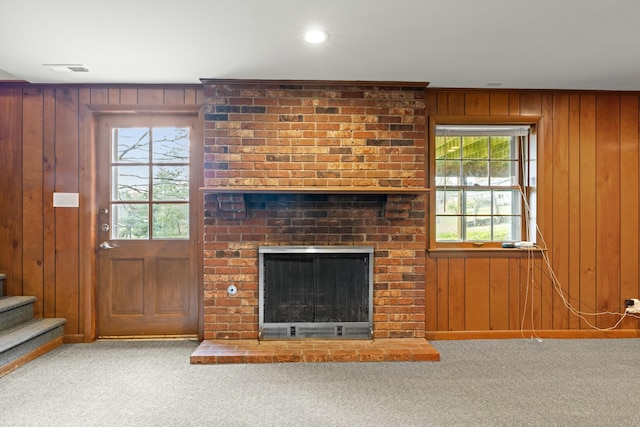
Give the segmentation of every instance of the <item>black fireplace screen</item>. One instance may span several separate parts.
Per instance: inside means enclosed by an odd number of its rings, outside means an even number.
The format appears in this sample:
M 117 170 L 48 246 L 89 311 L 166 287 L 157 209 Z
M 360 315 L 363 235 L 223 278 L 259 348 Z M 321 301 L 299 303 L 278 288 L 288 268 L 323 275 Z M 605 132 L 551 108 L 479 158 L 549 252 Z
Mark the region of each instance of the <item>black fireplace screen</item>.
M 275 247 L 274 254 L 265 249 L 261 255 L 261 324 L 286 326 L 286 336 L 292 336 L 301 325 L 316 324 L 313 334 L 319 334 L 321 329 L 329 335 L 340 335 L 344 332 L 342 326 L 333 327 L 337 325 L 364 326 L 364 330 L 368 332 L 371 318 L 372 250 L 357 251 L 353 248 L 346 250 L 340 247 L 335 253 L 325 247 L 306 247 L 300 250 Z M 311 334 L 311 329 L 299 329 L 296 336 L 300 336 L 300 330 L 307 330 Z
M 368 256 L 364 254 L 342 254 L 338 255 L 320 254 L 265 254 L 264 261 L 265 276 L 264 321 L 269 323 L 314 322 L 368 322 Z

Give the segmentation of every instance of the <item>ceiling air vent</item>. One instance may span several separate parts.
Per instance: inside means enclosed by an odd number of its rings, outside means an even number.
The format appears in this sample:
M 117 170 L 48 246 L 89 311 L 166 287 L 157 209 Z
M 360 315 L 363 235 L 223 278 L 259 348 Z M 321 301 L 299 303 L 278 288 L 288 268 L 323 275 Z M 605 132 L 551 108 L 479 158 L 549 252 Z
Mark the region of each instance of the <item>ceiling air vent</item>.
M 90 70 L 81 64 L 42 64 L 46 67 L 53 71 L 58 72 L 87 72 Z

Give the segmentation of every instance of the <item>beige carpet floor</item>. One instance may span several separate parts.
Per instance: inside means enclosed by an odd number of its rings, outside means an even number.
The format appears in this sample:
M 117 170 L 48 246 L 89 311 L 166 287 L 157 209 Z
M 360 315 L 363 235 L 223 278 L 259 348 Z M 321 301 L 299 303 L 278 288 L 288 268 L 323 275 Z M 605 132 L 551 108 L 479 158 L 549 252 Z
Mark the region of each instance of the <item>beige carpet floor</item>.
M 65 345 L 0 378 L 0 426 L 518 426 L 637 426 L 640 372 L 640 339 L 566 340 L 513 340 L 431 341 L 441 355 L 440 362 L 396 362 L 298 363 L 191 365 L 188 359 L 199 343 L 187 341 L 102 341 L 92 344 Z

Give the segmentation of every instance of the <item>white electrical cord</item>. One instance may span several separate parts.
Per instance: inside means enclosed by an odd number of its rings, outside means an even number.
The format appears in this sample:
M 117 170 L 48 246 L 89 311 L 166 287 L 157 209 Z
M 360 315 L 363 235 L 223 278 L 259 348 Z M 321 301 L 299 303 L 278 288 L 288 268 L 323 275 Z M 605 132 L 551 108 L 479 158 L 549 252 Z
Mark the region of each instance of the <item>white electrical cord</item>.
M 526 248 L 529 252 L 527 256 L 527 280 L 525 300 L 521 325 L 521 332 L 524 339 L 524 322 L 529 291 L 529 285 L 531 282 L 531 315 L 532 333 L 537 340 L 542 341 L 535 332 L 533 310 L 533 303 L 535 276 L 532 272 L 533 270 L 533 252 L 539 251 L 549 274 L 554 289 L 561 298 L 565 307 L 573 314 L 577 316 L 593 329 L 600 331 L 609 331 L 617 328 L 626 317 L 631 317 L 640 318 L 640 317 L 626 312 L 621 313 L 617 312 L 585 312 L 572 306 L 562 288 L 561 284 L 554 271 L 549 258 L 547 244 L 542 233 L 537 224 L 535 224 L 536 234 L 540 239 L 543 245 L 541 246 L 534 244 L 533 248 Z M 616 323 L 610 327 L 602 328 L 597 326 L 588 320 L 586 316 L 601 316 L 604 315 L 610 315 L 620 316 Z M 530 208 L 524 192 L 520 186 L 520 191 L 525 209 L 525 219 L 529 224 Z M 531 230 L 527 230 L 527 239 L 531 242 Z

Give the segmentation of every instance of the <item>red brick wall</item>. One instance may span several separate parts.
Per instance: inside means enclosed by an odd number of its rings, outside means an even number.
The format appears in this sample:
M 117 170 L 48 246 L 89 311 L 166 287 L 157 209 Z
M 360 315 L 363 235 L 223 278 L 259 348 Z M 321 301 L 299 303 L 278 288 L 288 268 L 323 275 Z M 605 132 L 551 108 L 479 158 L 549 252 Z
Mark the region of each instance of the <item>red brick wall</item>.
M 206 188 L 229 187 L 276 188 L 287 187 L 425 187 L 425 136 L 424 92 L 423 88 L 327 85 L 229 84 L 205 83 L 205 184 Z M 285 194 L 247 193 L 217 194 L 213 191 L 205 196 L 204 259 L 204 339 L 258 338 L 258 247 L 264 245 L 361 245 L 374 246 L 374 337 L 424 337 L 425 227 L 425 198 L 421 195 L 351 194 Z M 233 283 L 238 289 L 237 295 L 228 296 L 227 287 Z

